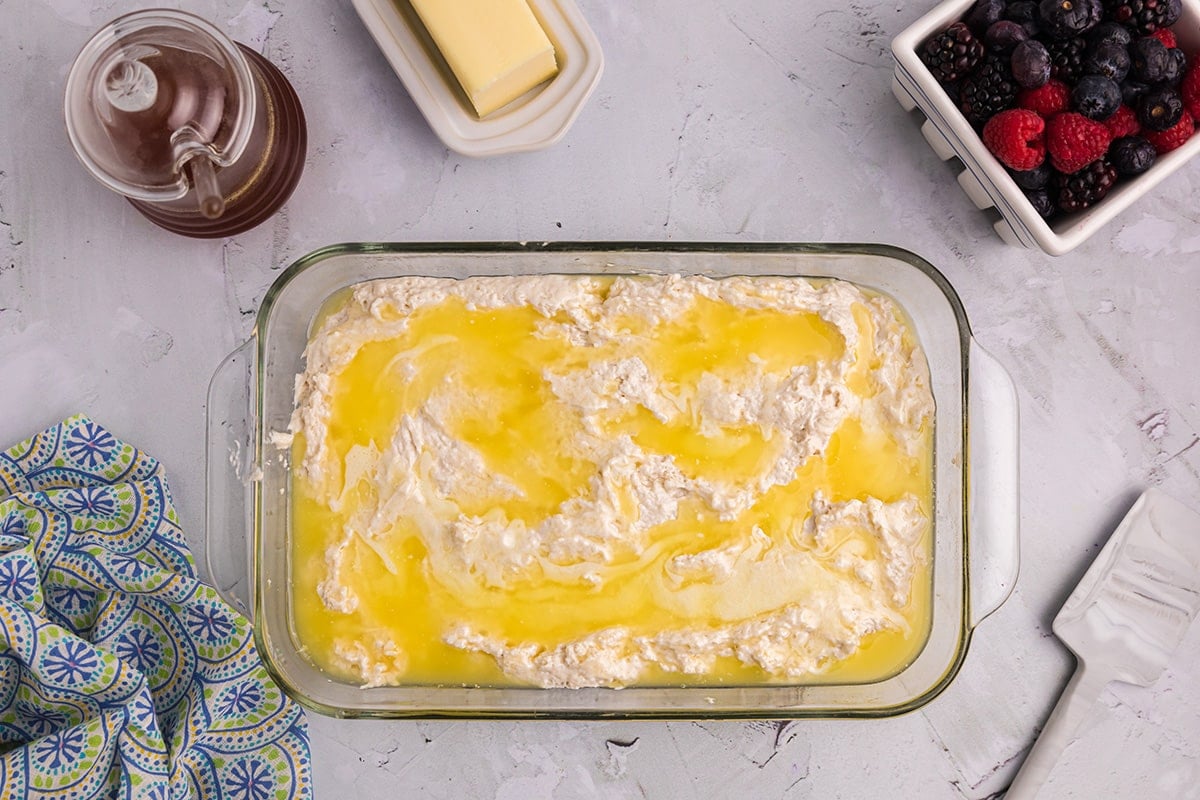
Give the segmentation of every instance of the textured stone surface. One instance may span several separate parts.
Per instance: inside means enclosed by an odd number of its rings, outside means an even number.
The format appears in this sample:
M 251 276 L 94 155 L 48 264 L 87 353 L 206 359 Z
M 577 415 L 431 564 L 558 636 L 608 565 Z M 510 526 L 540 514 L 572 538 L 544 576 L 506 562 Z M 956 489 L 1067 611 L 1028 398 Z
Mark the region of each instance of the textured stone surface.
M 165 461 L 192 546 L 203 547 L 205 390 L 215 366 L 250 333 L 257 304 L 282 267 L 318 246 L 352 240 L 702 240 L 883 241 L 913 250 L 943 270 L 962 297 L 977 337 L 1012 372 L 1021 401 L 1023 570 L 1013 598 L 977 629 L 962 673 L 946 692 L 920 712 L 885 721 L 604 723 L 360 722 L 312 718 L 316 778 L 321 797 L 613 797 L 988 797 L 1005 787 L 1074 666 L 1049 629 L 1050 620 L 1138 492 L 1151 484 L 1200 507 L 1200 268 L 1200 163 L 1191 163 L 1075 253 L 1056 259 L 1003 245 L 890 94 L 890 40 L 931 5 L 890 2 L 579 1 L 605 48 L 607 71 L 568 136 L 546 152 L 478 161 L 448 153 L 422 119 L 346 1 L 196 0 L 186 5 L 274 60 L 292 79 L 308 111 L 310 150 L 304 179 L 282 214 L 254 232 L 223 241 L 191 241 L 161 232 L 87 176 L 70 151 L 62 123 L 62 90 L 70 60 L 95 28 L 138 5 L 110 0 L 0 0 L 0 214 L 0 442 L 13 442 L 73 412 L 84 411 Z M 1054 774 L 1047 797 L 1200 797 L 1200 627 L 1195 626 L 1164 676 L 1152 689 L 1111 686 Z

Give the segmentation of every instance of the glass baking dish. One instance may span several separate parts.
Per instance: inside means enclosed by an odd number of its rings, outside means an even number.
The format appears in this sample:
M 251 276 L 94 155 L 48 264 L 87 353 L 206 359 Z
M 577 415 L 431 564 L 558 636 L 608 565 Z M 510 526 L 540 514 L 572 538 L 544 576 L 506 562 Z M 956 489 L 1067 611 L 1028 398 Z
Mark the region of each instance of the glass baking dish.
M 319 712 L 340 717 L 717 718 L 881 717 L 907 712 L 927 703 L 947 686 L 961 666 L 973 629 L 1008 597 L 1015 582 L 1018 563 L 1017 401 L 1014 385 L 1002 367 L 973 341 L 962 304 L 950 284 L 934 267 L 912 253 L 882 245 L 772 244 L 581 243 L 359 244 L 332 245 L 301 258 L 282 273 L 264 297 L 252 336 L 217 368 L 208 393 L 207 552 L 210 576 L 224 597 L 252 618 L 260 655 L 280 685 L 301 703 Z M 353 284 L 375 279 L 415 275 L 442 276 L 568 274 L 682 273 L 711 276 L 776 275 L 842 279 L 891 296 L 908 314 L 927 356 L 935 404 L 932 626 L 923 649 L 907 667 L 883 681 L 849 684 L 823 682 L 729 686 L 636 686 L 619 689 L 545 689 L 532 687 L 414 686 L 364 688 L 321 671 L 306 655 L 292 628 L 290 599 L 289 452 L 271 444 L 271 432 L 285 431 L 292 411 L 294 383 L 315 316 L 332 294 Z

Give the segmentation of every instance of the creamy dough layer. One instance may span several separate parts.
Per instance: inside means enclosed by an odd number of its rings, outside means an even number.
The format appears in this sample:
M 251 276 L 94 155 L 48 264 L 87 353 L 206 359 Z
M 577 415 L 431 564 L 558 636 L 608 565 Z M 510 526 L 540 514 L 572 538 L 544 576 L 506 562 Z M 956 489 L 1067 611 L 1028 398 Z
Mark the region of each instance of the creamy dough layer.
M 298 634 L 319 664 L 371 686 L 410 682 L 493 683 L 513 681 L 549 687 L 616 686 L 664 680 L 678 672 L 697 682 L 883 677 L 919 651 L 928 624 L 932 415 L 928 371 L 917 341 L 893 301 L 843 282 L 783 278 L 525 276 L 465 279 L 406 278 L 360 284 L 325 318 L 307 348 L 286 446 L 293 447 L 294 612 Z

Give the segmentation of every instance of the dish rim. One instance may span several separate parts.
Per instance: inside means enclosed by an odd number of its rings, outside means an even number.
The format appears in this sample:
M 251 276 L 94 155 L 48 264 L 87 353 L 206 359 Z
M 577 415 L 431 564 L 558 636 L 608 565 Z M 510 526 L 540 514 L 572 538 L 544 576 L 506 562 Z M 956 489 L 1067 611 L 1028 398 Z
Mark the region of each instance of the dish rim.
M 956 649 L 939 676 L 928 686 L 898 703 L 864 706 L 789 706 L 651 708 L 564 708 L 535 706 L 471 708 L 422 707 L 350 708 L 324 702 L 293 682 L 273 660 L 274 651 L 261 614 L 266 601 L 262 568 L 262 481 L 254 482 L 252 504 L 254 629 L 262 660 L 281 687 L 309 709 L 331 716 L 374 718 L 542 718 L 565 719 L 775 718 L 888 717 L 918 709 L 943 692 L 960 670 L 971 640 L 972 623 L 969 495 L 967 488 L 966 440 L 969 427 L 968 362 L 973 340 L 963 304 L 947 278 L 928 262 L 913 253 L 891 245 L 848 243 L 818 244 L 796 243 L 555 242 L 387 243 L 358 242 L 331 245 L 306 254 L 286 268 L 267 291 L 256 318 L 254 353 L 257 365 L 251 402 L 255 405 L 253 440 L 257 462 L 262 465 L 267 432 L 264 428 L 265 372 L 261 367 L 267 355 L 268 335 L 277 301 L 293 280 L 311 267 L 335 256 L 455 255 L 600 254 L 619 258 L 621 254 L 667 255 L 718 254 L 804 256 L 866 256 L 902 261 L 935 284 L 954 317 L 961 374 L 961 451 L 964 460 L 957 473 L 962 483 L 955 521 L 961 554 L 956 568 L 961 591 L 956 620 Z M 506 693 L 564 693 L 578 698 L 580 692 L 609 692 L 613 689 L 575 690 L 509 687 L 491 690 Z M 859 684 L 761 685 L 752 689 L 794 690 L 855 686 Z M 739 687 L 693 686 L 674 690 L 701 695 L 733 690 Z M 908 665 L 883 682 L 901 679 L 913 664 Z M 619 691 L 630 693 L 651 687 L 630 687 Z M 929 634 L 931 640 L 939 623 L 935 618 Z M 526 274 L 516 269 L 495 274 Z M 935 546 L 933 568 L 938 569 Z M 813 277 L 797 272 L 796 277 Z

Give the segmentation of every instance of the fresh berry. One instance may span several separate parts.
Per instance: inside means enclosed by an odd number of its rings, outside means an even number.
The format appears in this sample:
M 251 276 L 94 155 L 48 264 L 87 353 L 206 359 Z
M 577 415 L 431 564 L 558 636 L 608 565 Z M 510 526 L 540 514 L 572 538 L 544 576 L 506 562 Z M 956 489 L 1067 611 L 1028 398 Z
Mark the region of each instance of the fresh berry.
M 1173 86 L 1177 86 L 1185 73 L 1187 65 L 1187 60 L 1185 55 L 1179 48 L 1168 50 L 1170 58 L 1164 78 L 1163 82 Z
M 1164 81 L 1170 68 L 1171 55 L 1169 49 L 1159 40 L 1150 36 L 1144 36 L 1132 42 L 1129 49 L 1129 55 L 1131 60 L 1130 75 L 1133 79 L 1141 83 L 1152 84 Z
M 1136 114 L 1133 109 L 1122 103 L 1111 116 L 1103 120 L 1103 124 L 1108 128 L 1114 140 L 1118 138 L 1130 136 L 1140 133 L 1141 127 Z
M 1056 203 L 1050 192 L 1048 187 L 1039 189 L 1022 190 L 1026 197 L 1037 212 L 1044 219 L 1049 219 L 1054 216 L 1057 209 Z
M 1146 139 L 1140 136 L 1126 136 L 1114 140 L 1110 147 L 1107 157 L 1116 169 L 1119 175 L 1126 176 L 1134 176 L 1146 171 L 1154 162 L 1157 156 L 1154 146 Z
M 1072 91 L 1072 106 L 1084 116 L 1097 120 L 1105 120 L 1115 112 L 1121 103 L 1121 94 L 1117 83 L 1108 78 L 1096 75 L 1086 75 L 1081 78 Z
M 1100 0 L 1040 0 L 1039 9 L 1042 30 L 1053 39 L 1067 39 L 1081 35 L 1100 22 L 1103 10 Z
M 1180 93 L 1186 108 L 1194 118 L 1200 118 L 1200 57 L 1193 60 L 1191 67 L 1186 73 L 1180 85 Z
M 1036 113 L 1023 109 L 1008 109 L 991 117 L 983 128 L 982 137 L 985 146 L 1003 164 L 1013 170 L 1030 170 L 1039 166 L 1045 159 L 1045 121 Z
M 1032 0 L 1015 0 L 1007 5 L 1004 11 L 1003 18 L 1020 23 L 1030 37 L 1034 37 L 1040 34 L 1040 25 L 1038 19 L 1038 4 Z
M 1185 144 L 1194 134 L 1200 114 L 1200 67 L 1179 48 L 1177 33 L 1169 28 L 1182 16 L 1182 0 L 975 0 L 963 18 L 923 44 L 918 53 L 953 102 L 978 132 L 985 147 L 997 158 L 1038 213 L 1047 219 L 1088 208 L 1101 201 L 1118 181 L 1133 180 L 1150 169 L 1158 157 Z
M 1169 28 L 1160 28 L 1149 34 L 1161 42 L 1169 49 L 1173 49 L 1177 47 L 1177 40 L 1175 34 Z
M 1133 38 L 1128 28 L 1118 23 L 1111 21 L 1105 21 L 1100 23 L 1088 32 L 1087 38 L 1088 44 L 1092 47 L 1096 47 L 1102 44 L 1116 44 L 1127 48 Z
M 1181 0 L 1105 0 L 1104 9 L 1106 18 L 1127 26 L 1142 35 L 1148 35 L 1161 28 L 1169 27 L 1177 21 L 1181 13 Z
M 1184 104 L 1179 92 L 1169 86 L 1159 86 L 1151 89 L 1142 96 L 1138 109 L 1138 120 L 1147 129 L 1151 131 L 1164 131 L 1176 126 L 1184 112 Z
M 989 57 L 977 70 L 962 81 L 959 98 L 959 107 L 970 122 L 977 126 L 981 126 L 993 115 L 1014 105 L 1018 88 L 1005 59 Z
M 1051 79 L 1043 86 L 1037 88 L 1024 90 L 1019 93 L 1017 102 L 1019 107 L 1034 111 L 1046 119 L 1068 109 L 1070 105 L 1071 90 L 1063 82 Z
M 1072 84 L 1076 82 L 1082 73 L 1082 63 L 1086 46 L 1084 38 L 1077 37 L 1061 41 L 1055 41 L 1045 42 L 1051 58 L 1052 66 L 1051 77 Z
M 965 24 L 959 22 L 951 25 L 944 31 L 926 42 L 920 53 L 921 59 L 931 71 L 939 82 L 945 84 L 958 81 L 976 68 L 984 56 L 985 50 L 983 43 L 976 38 Z
M 1048 161 L 1044 161 L 1041 165 L 1032 169 L 1023 171 L 1010 171 L 1013 180 L 1021 189 L 1032 190 L 1045 188 L 1049 183 L 1055 171 Z
M 1073 173 L 1061 175 L 1056 181 L 1058 189 L 1057 205 L 1062 212 L 1071 213 L 1085 209 L 1097 203 L 1107 195 L 1117 180 L 1117 171 L 1112 165 L 1101 159 L 1090 163 Z
M 976 35 L 982 37 L 991 25 L 1003 18 L 1003 14 L 1006 4 L 1006 0 L 977 0 L 964 18 L 965 22 Z
M 1194 132 L 1194 122 L 1192 116 L 1185 112 L 1175 126 L 1165 131 L 1145 131 L 1144 136 L 1152 144 L 1159 155 L 1164 154 L 1180 147 L 1190 139 Z
M 1101 75 L 1119 83 L 1125 79 L 1129 72 L 1131 64 L 1131 60 L 1127 48 L 1122 45 L 1114 43 L 1102 43 L 1097 45 L 1091 45 L 1085 55 L 1082 65 L 1083 73 L 1089 75 Z
M 1150 86 L 1127 78 L 1121 85 L 1122 97 L 1122 102 L 1126 105 L 1136 108 L 1140 104 L 1140 99 L 1145 93 L 1149 91 Z
M 988 49 L 997 53 L 1010 54 L 1017 45 L 1029 39 L 1029 35 L 1020 24 L 1007 20 L 1001 20 L 992 24 L 987 30 L 985 37 L 985 42 Z
M 1038 41 L 1032 39 L 1019 43 L 1014 49 L 1010 62 L 1013 75 L 1018 84 L 1025 88 L 1034 88 L 1044 85 L 1050 76 L 1052 66 L 1049 53 L 1045 45 Z
M 1111 140 L 1111 135 L 1106 127 L 1101 123 L 1074 112 L 1063 112 L 1050 119 L 1046 127 L 1046 145 L 1053 167 L 1064 173 L 1073 173 L 1103 157 Z

